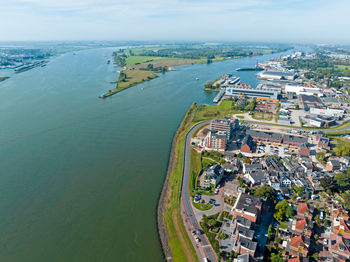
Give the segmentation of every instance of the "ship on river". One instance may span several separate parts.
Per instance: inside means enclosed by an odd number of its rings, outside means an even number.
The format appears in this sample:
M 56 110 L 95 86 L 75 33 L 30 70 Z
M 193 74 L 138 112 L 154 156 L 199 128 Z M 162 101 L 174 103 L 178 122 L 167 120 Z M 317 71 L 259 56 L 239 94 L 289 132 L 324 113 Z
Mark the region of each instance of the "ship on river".
M 256 65 L 253 67 L 237 68 L 236 71 L 261 71 L 265 69 L 261 67 L 262 66 Z

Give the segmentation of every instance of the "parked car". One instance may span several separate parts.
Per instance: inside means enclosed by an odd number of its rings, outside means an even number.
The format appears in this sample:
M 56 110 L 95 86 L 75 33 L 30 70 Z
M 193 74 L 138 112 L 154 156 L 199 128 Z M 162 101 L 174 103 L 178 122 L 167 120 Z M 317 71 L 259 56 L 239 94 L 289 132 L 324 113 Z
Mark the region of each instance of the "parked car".
M 216 200 L 214 199 L 210 199 L 209 202 L 210 205 L 214 205 L 216 202 Z

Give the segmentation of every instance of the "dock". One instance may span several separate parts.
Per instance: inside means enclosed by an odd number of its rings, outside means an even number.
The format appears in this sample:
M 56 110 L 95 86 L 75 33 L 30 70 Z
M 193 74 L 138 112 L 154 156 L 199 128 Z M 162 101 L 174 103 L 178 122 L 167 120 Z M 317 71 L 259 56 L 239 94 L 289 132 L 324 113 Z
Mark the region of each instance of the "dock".
M 219 103 L 223 96 L 224 96 L 225 92 L 225 90 L 221 90 L 215 97 L 213 100 L 213 103 Z

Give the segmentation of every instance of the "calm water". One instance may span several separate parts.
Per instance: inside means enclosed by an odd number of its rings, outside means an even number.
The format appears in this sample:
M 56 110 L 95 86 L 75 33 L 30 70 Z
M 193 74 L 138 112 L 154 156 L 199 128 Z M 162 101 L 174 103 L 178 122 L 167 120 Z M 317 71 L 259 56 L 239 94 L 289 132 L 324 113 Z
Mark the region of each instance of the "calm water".
M 178 67 L 177 71 L 169 72 L 156 79 L 131 88 L 105 100 L 97 99 L 98 95 L 115 86 L 109 82 L 117 79 L 116 67 L 105 64 L 114 49 L 98 49 L 66 54 L 55 58 L 46 66 L 15 75 L 0 84 L 0 261 L 80 261 L 163 261 L 156 228 L 156 204 L 166 171 L 171 141 L 179 123 L 192 101 L 210 104 L 216 93 L 205 93 L 202 88 L 204 83 L 238 67 L 255 65 L 256 57 L 210 64 Z M 256 72 L 237 72 L 244 82 L 257 85 Z M 278 55 L 259 57 L 261 62 Z

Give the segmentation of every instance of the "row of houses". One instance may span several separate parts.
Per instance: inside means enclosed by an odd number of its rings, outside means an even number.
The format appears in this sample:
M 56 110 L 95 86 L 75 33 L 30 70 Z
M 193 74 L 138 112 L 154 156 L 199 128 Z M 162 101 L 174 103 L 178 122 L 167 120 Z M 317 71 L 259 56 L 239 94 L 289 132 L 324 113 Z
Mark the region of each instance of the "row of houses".
M 253 140 L 257 142 L 268 143 L 282 144 L 293 147 L 299 147 L 303 144 L 307 144 L 309 142 L 308 141 L 307 137 L 296 136 L 284 134 L 269 132 L 254 130 L 247 130 L 245 134 L 251 136 Z

